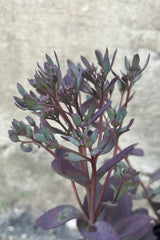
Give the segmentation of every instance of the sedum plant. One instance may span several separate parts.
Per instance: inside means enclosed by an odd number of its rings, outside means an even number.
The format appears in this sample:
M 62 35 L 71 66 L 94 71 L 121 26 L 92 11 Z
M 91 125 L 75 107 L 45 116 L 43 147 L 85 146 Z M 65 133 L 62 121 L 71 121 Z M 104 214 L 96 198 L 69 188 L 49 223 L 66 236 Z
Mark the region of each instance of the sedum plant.
M 98 64 L 90 63 L 85 57 L 81 56 L 82 64 L 75 64 L 68 59 L 68 69 L 66 75 L 62 76 L 60 64 L 57 55 L 55 53 L 55 64 L 47 54 L 44 69 L 38 64 L 38 71 L 35 72 L 34 78 L 29 80 L 30 85 L 36 90 L 28 93 L 18 82 L 17 87 L 21 97 L 14 97 L 16 106 L 23 110 L 29 110 L 33 114 L 39 117 L 39 124 L 30 116 L 26 117 L 26 123 L 15 119 L 12 122 L 12 129 L 8 131 L 10 139 L 14 142 L 20 142 L 21 149 L 25 152 L 31 152 L 33 144 L 43 148 L 53 156 L 53 160 L 51 166 L 54 171 L 61 176 L 71 181 L 71 185 L 76 198 L 79 205 L 79 209 L 69 204 L 61 205 L 54 208 L 48 211 L 38 218 L 37 223 L 41 228 L 48 229 L 56 228 L 72 219 L 77 219 L 77 226 L 84 240 L 152 240 L 156 239 L 152 229 L 154 225 L 154 232 L 158 237 L 160 216 L 157 210 L 160 208 L 160 203 L 154 202 L 153 197 L 160 192 L 160 187 L 154 188 L 151 185 L 160 178 L 160 170 L 158 170 L 151 176 L 147 186 L 140 180 L 139 172 L 133 168 L 128 157 L 132 155 L 143 156 L 143 151 L 135 143 L 121 150 L 120 144 L 121 136 L 129 131 L 135 119 L 123 123 L 127 113 L 127 108 L 134 96 L 132 89 L 134 85 L 141 77 L 142 73 L 147 66 L 149 61 L 149 55 L 144 66 L 140 68 L 140 59 L 138 54 L 134 55 L 131 64 L 126 57 L 124 61 L 125 71 L 119 75 L 114 71 L 113 66 L 117 52 L 116 50 L 110 60 L 107 48 L 104 55 L 97 49 L 95 53 Z M 156 218 L 153 224 L 153 218 L 149 216 L 146 209 L 132 210 L 132 199 L 139 199 L 145 197 L 154 211 Z M 82 197 L 76 188 L 78 184 L 85 189 L 86 195 Z M 118 98 L 113 101 L 113 94 L 116 88 Z M 142 191 L 137 193 L 138 186 L 141 186 Z M 59 139 L 63 138 L 63 144 Z

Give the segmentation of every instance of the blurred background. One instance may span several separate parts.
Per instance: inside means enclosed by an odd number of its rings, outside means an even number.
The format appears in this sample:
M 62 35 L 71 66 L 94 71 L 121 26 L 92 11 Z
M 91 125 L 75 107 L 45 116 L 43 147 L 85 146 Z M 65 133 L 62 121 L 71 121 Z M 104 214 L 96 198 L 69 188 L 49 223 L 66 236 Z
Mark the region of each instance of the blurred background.
M 35 151 L 27 154 L 21 151 L 18 143 L 11 142 L 8 137 L 8 129 L 10 128 L 12 119 L 23 120 L 28 114 L 28 112 L 23 112 L 14 105 L 13 96 L 19 96 L 16 87 L 17 81 L 27 89 L 31 89 L 27 79 L 33 78 L 35 71 L 37 62 L 43 66 L 46 53 L 53 57 L 53 51 L 56 51 L 60 61 L 64 74 L 67 66 L 66 60 L 69 59 L 75 62 L 80 62 L 80 55 L 84 56 L 92 62 L 96 62 L 94 52 L 97 48 L 104 53 L 107 46 L 111 57 L 116 47 L 118 50 L 114 69 L 120 74 L 120 70 L 124 70 L 124 58 L 126 55 L 130 61 L 136 52 L 141 56 L 141 64 L 143 65 L 149 53 L 151 53 L 149 65 L 143 74 L 142 78 L 135 86 L 136 95 L 129 106 L 128 113 L 129 118 L 135 118 L 135 121 L 130 132 L 123 139 L 122 146 L 126 147 L 130 143 L 139 143 L 139 147 L 143 148 L 145 153 L 144 158 L 137 158 L 131 161 L 139 170 L 147 173 L 151 173 L 159 167 L 160 145 L 160 56 L 160 1 L 158 0 L 85 0 L 11 0 L 0 0 L 0 7 L 0 113 L 0 211 L 6 211 L 17 204 L 30 204 L 34 207 L 42 207 L 47 209 L 61 203 L 73 203 L 75 201 L 69 181 L 63 179 L 52 172 L 50 165 L 52 158 L 49 154 L 42 150 Z

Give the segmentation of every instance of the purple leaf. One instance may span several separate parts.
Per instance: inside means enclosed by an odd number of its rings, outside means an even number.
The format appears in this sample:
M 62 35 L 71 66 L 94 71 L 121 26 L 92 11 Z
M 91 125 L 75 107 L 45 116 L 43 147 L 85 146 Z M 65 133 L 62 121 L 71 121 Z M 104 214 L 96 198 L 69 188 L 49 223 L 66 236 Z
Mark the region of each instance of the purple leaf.
M 37 221 L 38 226 L 39 226 L 44 229 L 51 229 L 56 228 L 61 225 L 62 225 L 68 221 L 75 218 L 82 217 L 82 215 L 80 211 L 71 205 L 60 205 L 48 211 L 38 218 Z
M 114 63 L 115 57 L 116 57 L 117 49 L 116 49 L 113 55 L 111 63 L 111 69 Z
M 120 240 L 120 238 L 118 234 L 117 234 L 112 226 L 106 222 L 102 221 L 98 221 L 100 222 L 97 222 L 93 225 L 88 227 L 89 230 L 85 230 L 80 233 L 87 239 L 90 240 Z
M 134 145 L 131 145 L 123 150 L 118 154 L 106 162 L 103 166 L 98 169 L 97 173 L 98 181 L 102 176 L 103 178 L 103 175 L 115 165 L 123 159 L 128 156 L 128 155 L 134 148 L 136 144 L 132 144 Z
M 90 98 L 83 103 L 82 106 L 83 113 L 85 113 L 90 106 L 93 102 L 96 104 L 95 99 L 92 97 Z
M 158 169 L 151 175 L 150 180 L 150 184 L 160 179 L 160 168 Z
M 70 69 L 73 74 L 75 78 L 77 78 L 79 74 L 78 68 L 77 67 L 72 61 L 68 60 L 67 61 L 69 69 L 69 71 Z
M 81 56 L 81 59 L 85 66 L 89 69 L 91 69 L 91 66 L 88 61 L 84 56 Z
M 119 78 L 117 75 L 116 77 L 112 79 L 108 86 L 105 90 L 105 93 L 107 91 L 114 86 L 114 85 Z
M 52 167 L 55 172 L 60 175 L 66 178 L 71 179 L 71 180 L 76 182 L 83 186 L 85 186 L 88 180 L 87 176 L 79 169 L 74 166 L 66 160 L 60 159 L 56 158 L 58 159 L 55 159 L 52 163 Z
M 68 90 L 74 87 L 75 83 L 75 81 L 71 76 L 67 74 L 68 75 L 64 75 L 66 76 L 62 79 L 62 86 L 67 90 Z
M 140 214 L 142 215 L 135 215 L 125 218 L 118 222 L 115 226 L 116 231 L 119 233 L 121 238 L 123 239 L 123 238 L 135 240 L 139 240 L 147 234 L 151 229 L 151 223 L 152 219 L 150 216 L 143 214 L 145 215 Z M 127 238 L 128 237 L 130 238 Z
M 102 68 L 103 62 L 103 57 L 102 53 L 98 50 L 96 50 L 95 53 L 96 57 L 98 61 L 98 63 Z
M 143 156 L 144 154 L 143 150 L 139 148 L 137 148 L 133 149 L 130 153 L 132 155 L 139 156 Z
M 91 123 L 95 122 L 97 119 L 98 118 L 102 115 L 105 110 L 107 110 L 107 109 L 111 104 L 113 102 L 109 101 L 107 103 L 94 114 L 91 119 L 90 122 Z
M 119 206 L 115 207 L 112 218 L 111 224 L 113 225 L 125 218 L 128 217 L 130 217 L 132 212 L 132 199 L 130 195 L 128 194 L 126 194 L 123 198 L 119 199 L 117 203 L 118 205 Z M 105 220 L 107 221 L 109 219 L 110 213 L 110 209 L 106 209 Z M 106 196 L 107 196 L 108 191 L 105 192 Z

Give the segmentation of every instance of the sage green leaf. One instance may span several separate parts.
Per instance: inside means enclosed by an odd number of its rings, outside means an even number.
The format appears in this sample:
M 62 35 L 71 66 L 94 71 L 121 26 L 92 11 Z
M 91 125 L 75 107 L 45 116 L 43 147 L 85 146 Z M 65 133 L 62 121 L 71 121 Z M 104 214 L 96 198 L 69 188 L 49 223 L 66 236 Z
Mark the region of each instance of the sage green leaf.
M 8 131 L 9 135 L 9 138 L 14 142 L 18 142 L 19 140 L 19 139 L 16 133 L 15 133 L 11 130 Z
M 28 95 L 28 94 L 22 86 L 21 84 L 17 83 L 17 88 L 19 92 L 22 96 Z
M 83 157 L 75 153 L 70 152 L 66 152 L 65 155 L 65 159 L 69 160 L 70 161 L 77 162 L 82 161 L 86 161 L 85 157 Z
M 137 69 L 139 65 L 140 59 L 138 54 L 135 54 L 132 61 L 132 69 L 135 70 Z
M 81 126 L 82 121 L 80 116 L 77 114 L 72 114 L 71 117 L 72 115 L 73 122 L 74 122 L 76 126 Z
M 130 64 L 127 58 L 128 57 L 125 57 L 124 62 L 124 63 L 126 70 L 128 70 L 129 72 L 130 68 Z

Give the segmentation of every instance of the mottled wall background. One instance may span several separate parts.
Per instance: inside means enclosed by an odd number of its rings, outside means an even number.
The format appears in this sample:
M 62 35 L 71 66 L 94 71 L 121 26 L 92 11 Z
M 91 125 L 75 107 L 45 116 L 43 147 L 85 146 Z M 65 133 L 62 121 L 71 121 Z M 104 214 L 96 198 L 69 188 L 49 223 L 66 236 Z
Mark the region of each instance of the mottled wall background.
M 123 60 L 126 54 L 130 60 L 134 53 L 140 53 L 142 65 L 150 52 L 151 56 L 149 65 L 142 78 L 135 86 L 136 95 L 128 111 L 129 117 L 137 117 L 132 129 L 124 139 L 122 145 L 138 142 L 145 152 L 145 158 L 134 160 L 135 164 L 139 169 L 147 172 L 151 172 L 159 166 L 160 147 L 159 143 L 160 129 L 160 39 L 160 0 L 84 0 L 8 0 L 0 0 L 0 88 L 1 92 L 0 97 L 0 206 L 9 206 L 15 202 L 31 202 L 32 205 L 37 204 L 46 207 L 51 207 L 58 203 L 68 201 L 74 201 L 74 198 L 70 196 L 71 190 L 67 190 L 70 185 L 69 181 L 63 183 L 63 179 L 54 175 L 50 167 L 51 157 L 43 151 L 34 152 L 30 154 L 23 153 L 19 148 L 18 144 L 13 143 L 9 140 L 7 131 L 13 118 L 22 119 L 29 113 L 23 112 L 15 107 L 12 96 L 17 95 L 16 84 L 19 81 L 24 87 L 30 88 L 26 78 L 33 78 L 37 60 L 42 65 L 46 53 L 53 57 L 53 50 L 56 50 L 60 60 L 62 68 L 66 70 L 66 60 L 70 59 L 76 62 L 80 61 L 80 55 L 84 55 L 91 60 L 95 61 L 94 50 L 98 49 L 104 52 L 107 46 L 111 55 L 117 47 L 118 49 L 117 58 L 115 64 L 118 71 L 123 68 Z M 62 193 L 58 192 L 62 185 Z

